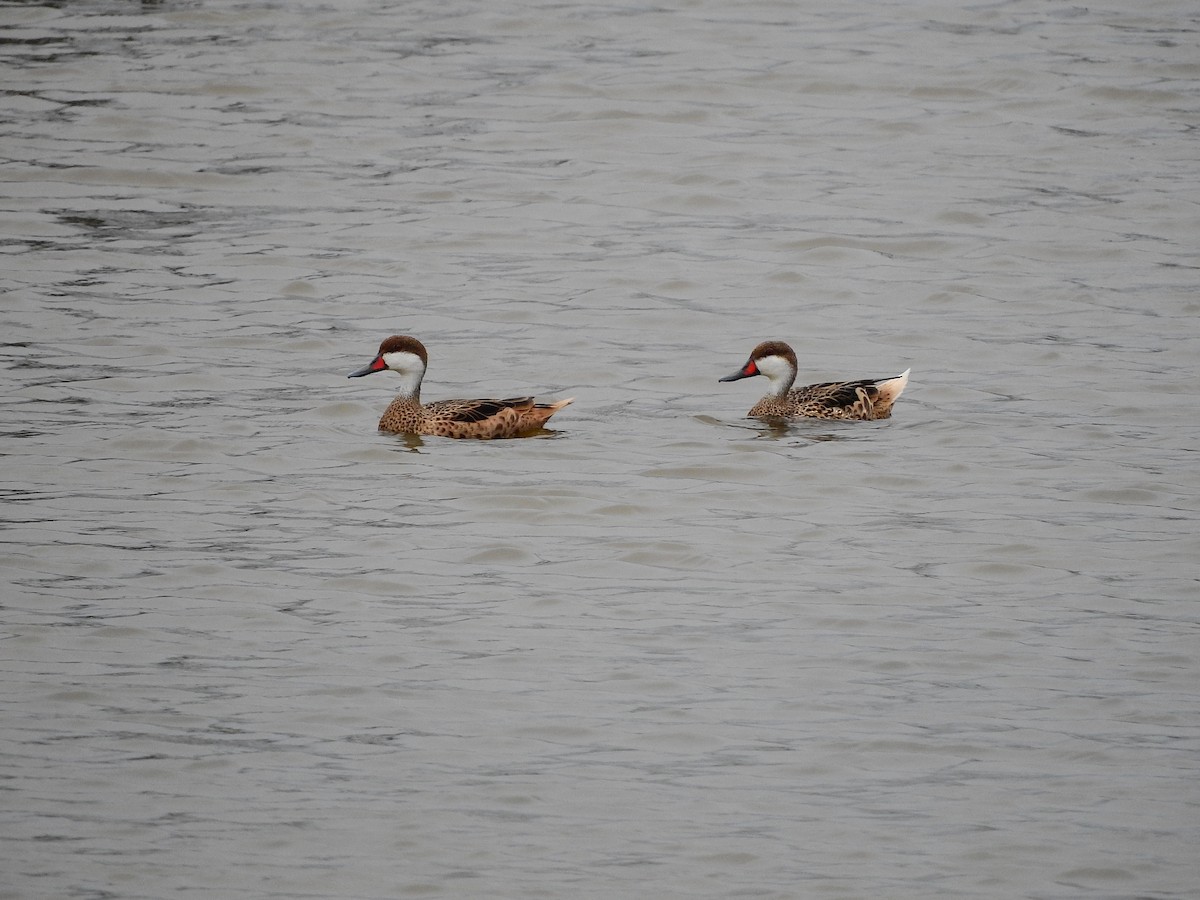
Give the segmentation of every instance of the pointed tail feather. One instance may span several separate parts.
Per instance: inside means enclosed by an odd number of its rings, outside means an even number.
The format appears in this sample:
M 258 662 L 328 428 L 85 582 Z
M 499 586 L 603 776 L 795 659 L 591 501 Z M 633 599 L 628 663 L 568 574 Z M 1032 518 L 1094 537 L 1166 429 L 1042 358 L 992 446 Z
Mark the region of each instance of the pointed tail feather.
M 537 404 L 530 409 L 522 410 L 519 426 L 521 431 L 533 430 L 542 427 L 546 421 L 558 411 L 572 403 L 575 398 L 571 397 L 553 403 Z
M 875 403 L 876 415 L 881 418 L 886 417 L 890 412 L 891 407 L 900 396 L 907 385 L 911 367 L 896 377 L 877 382 L 876 386 L 878 393 Z

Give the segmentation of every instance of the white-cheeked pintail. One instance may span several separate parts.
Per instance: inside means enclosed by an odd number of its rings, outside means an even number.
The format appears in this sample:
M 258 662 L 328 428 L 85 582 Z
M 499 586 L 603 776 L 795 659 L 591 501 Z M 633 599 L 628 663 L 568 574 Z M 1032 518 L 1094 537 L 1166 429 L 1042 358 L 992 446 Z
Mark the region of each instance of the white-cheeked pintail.
M 553 414 L 573 402 L 573 397 L 549 404 L 537 403 L 533 397 L 498 399 L 454 399 L 421 404 L 420 388 L 428 363 L 428 354 L 422 343 L 414 337 L 394 335 L 383 341 L 375 358 L 367 365 L 349 374 L 353 378 L 388 370 L 398 373 L 402 379 L 401 390 L 384 412 L 378 424 L 380 431 L 462 438 L 488 439 L 518 437 L 537 432 Z
M 747 414 L 752 417 L 783 418 L 802 417 L 849 420 L 874 420 L 890 418 L 893 405 L 906 386 L 911 368 L 894 377 L 885 379 L 865 379 L 815 384 L 792 389 L 798 371 L 797 358 L 792 348 L 782 341 L 767 341 L 756 346 L 744 366 L 735 372 L 718 380 L 724 383 L 762 374 L 767 378 L 771 390 Z

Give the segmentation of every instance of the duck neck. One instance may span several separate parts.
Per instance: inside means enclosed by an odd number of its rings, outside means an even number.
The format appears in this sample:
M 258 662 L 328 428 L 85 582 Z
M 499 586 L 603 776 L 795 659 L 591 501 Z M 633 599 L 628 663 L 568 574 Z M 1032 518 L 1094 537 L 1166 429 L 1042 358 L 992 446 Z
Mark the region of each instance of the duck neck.
M 410 373 L 402 372 L 397 374 L 399 374 L 401 381 L 397 394 L 397 398 L 409 403 L 420 406 L 421 373 Z
M 790 367 L 775 371 L 762 373 L 768 378 L 768 396 L 775 399 L 781 399 L 786 397 L 796 378 L 796 371 Z

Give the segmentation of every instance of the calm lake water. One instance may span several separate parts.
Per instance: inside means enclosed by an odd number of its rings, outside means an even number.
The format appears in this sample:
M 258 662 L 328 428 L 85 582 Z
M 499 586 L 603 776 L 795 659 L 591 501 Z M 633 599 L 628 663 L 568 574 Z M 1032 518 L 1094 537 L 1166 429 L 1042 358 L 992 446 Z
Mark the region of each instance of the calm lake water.
M 1197 361 L 1200 357 L 1200 11 L 1193 3 L 691 2 L 664 5 L 482 0 L 287 2 L 81 0 L 0 4 L 4 417 L 0 896 L 7 898 L 954 898 L 1196 898 L 1200 871 L 1200 700 Z M 486 443 L 377 434 L 395 376 L 346 380 L 393 332 L 421 337 L 432 358 L 423 396 L 576 396 L 540 438 Z M 744 418 L 764 379 L 717 384 L 767 338 L 792 342 L 806 381 L 913 373 L 890 422 L 769 425 Z

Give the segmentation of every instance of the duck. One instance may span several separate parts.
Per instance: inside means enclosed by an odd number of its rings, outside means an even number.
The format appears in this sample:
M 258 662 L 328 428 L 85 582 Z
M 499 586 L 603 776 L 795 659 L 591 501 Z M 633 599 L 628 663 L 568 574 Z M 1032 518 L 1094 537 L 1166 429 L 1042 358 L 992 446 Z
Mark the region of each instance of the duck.
M 728 382 L 758 375 L 766 376 L 770 391 L 746 414 L 751 417 L 778 418 L 809 418 L 847 420 L 878 420 L 890 418 L 894 404 L 907 384 L 911 368 L 894 377 L 883 379 L 863 379 L 813 384 L 798 388 L 792 387 L 798 372 L 797 357 L 791 346 L 782 341 L 773 340 L 760 343 L 753 349 L 747 362 L 735 372 L 718 380 Z
M 392 335 L 382 341 L 374 359 L 364 367 L 349 373 L 348 377 L 354 378 L 385 371 L 395 371 L 402 379 L 400 391 L 381 416 L 378 425 L 380 431 L 397 434 L 433 435 L 454 438 L 492 439 L 521 437 L 540 431 L 551 416 L 574 401 L 572 397 L 552 403 L 538 403 L 533 396 L 502 399 L 451 399 L 422 404 L 420 400 L 421 385 L 428 366 L 428 351 L 418 338 L 405 335 Z

